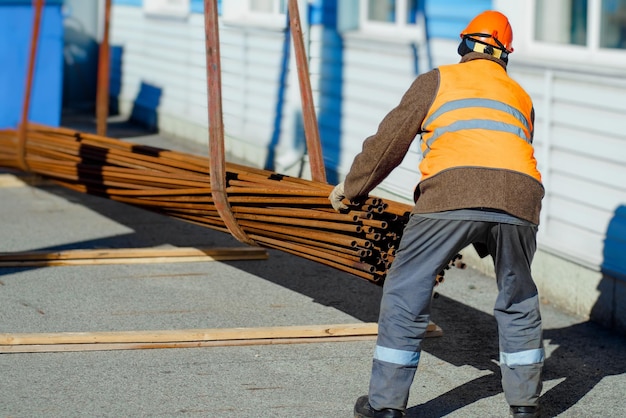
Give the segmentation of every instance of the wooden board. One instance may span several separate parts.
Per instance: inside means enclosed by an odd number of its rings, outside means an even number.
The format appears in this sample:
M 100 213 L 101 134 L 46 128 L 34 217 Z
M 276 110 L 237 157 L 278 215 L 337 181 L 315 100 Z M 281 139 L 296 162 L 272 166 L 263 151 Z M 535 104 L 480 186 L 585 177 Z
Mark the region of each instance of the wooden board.
M 217 341 L 172 342 L 170 343 L 113 343 L 91 344 L 66 344 L 44 345 L 28 345 L 6 346 L 0 345 L 0 354 L 21 353 L 73 352 L 86 351 L 138 350 L 153 349 L 178 348 L 191 348 L 237 346 L 266 345 L 291 344 L 316 343 L 359 341 L 373 340 L 377 337 L 374 335 L 370 336 L 363 336 L 300 338 L 262 339 L 257 339 Z
M 36 175 L 17 175 L 5 173 L 0 173 L 0 188 L 4 188 L 23 187 L 27 185 L 37 186 L 38 185 L 50 185 L 51 183 L 40 176 Z
M 39 251 L 0 253 L 0 267 L 28 267 L 82 265 L 115 264 L 134 264 L 188 262 L 264 259 L 268 258 L 267 250 L 259 247 L 207 248 L 175 247 L 177 248 L 137 248 L 115 249 L 79 249 L 54 252 L 46 251 Z
M 16 176 L 9 174 L 0 174 L 0 188 L 4 188 L 21 187 L 25 186 L 27 184 L 25 182 Z
M 23 353 L 46 352 L 116 350 L 229 346 L 334 342 L 372 340 L 376 338 L 378 329 L 377 323 L 359 323 L 353 324 L 318 325 L 248 328 L 169 330 L 140 331 L 82 332 L 37 333 L 0 333 L 0 353 Z M 442 330 L 432 322 L 428 327 L 426 337 L 437 337 L 442 335 Z

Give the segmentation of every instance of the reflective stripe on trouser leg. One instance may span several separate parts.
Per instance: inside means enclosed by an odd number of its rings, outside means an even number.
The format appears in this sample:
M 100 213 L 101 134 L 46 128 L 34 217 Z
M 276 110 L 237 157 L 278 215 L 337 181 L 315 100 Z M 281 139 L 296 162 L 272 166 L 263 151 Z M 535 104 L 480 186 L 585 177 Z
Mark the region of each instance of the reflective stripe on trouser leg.
M 372 407 L 376 409 L 389 408 L 405 410 L 408 399 L 409 390 L 415 375 L 421 350 L 421 343 L 429 322 L 431 298 L 436 276 L 457 252 L 466 246 L 479 234 L 481 227 L 485 231 L 486 223 L 450 220 L 430 219 L 416 215 L 412 215 L 404 231 L 402 240 L 386 279 L 384 286 L 380 309 L 377 344 L 373 361 L 369 392 L 369 400 Z
M 490 252 L 493 256 L 499 293 L 495 304 L 494 313 L 498 325 L 500 344 L 500 365 L 502 373 L 502 383 L 505 396 L 509 405 L 524 406 L 536 405 L 542 389 L 541 373 L 544 360 L 544 354 L 540 308 L 537 289 L 531 274 L 531 263 L 536 250 L 536 227 L 531 227 L 500 224 L 493 227 L 491 233 Z

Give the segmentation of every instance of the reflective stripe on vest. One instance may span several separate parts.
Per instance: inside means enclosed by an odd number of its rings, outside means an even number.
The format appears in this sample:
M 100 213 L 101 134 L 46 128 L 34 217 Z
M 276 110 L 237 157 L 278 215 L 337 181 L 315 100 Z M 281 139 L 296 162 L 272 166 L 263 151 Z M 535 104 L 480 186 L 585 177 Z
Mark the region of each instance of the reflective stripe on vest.
M 530 144 L 532 143 L 530 123 L 522 113 L 517 109 L 502 102 L 489 99 L 471 99 L 461 99 L 445 103 L 430 116 L 423 125 L 427 127 L 434 120 L 447 112 L 467 108 L 484 108 L 502 111 L 511 115 L 523 125 L 524 129 L 514 125 L 498 121 L 482 119 L 466 120 L 461 120 L 444 127 L 435 130 L 425 143 L 426 148 L 423 152 L 423 156 L 427 155 L 433 142 L 443 134 L 468 129 L 482 129 L 512 133 L 518 136 L 523 140 Z

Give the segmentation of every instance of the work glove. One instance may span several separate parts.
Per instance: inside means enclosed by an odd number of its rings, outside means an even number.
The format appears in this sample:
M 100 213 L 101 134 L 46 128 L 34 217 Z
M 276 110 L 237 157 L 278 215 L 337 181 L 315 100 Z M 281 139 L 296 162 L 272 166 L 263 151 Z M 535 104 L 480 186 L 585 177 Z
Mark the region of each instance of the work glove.
M 349 209 L 347 205 L 341 201 L 345 198 L 344 187 L 344 183 L 342 182 L 336 185 L 328 197 L 330 201 L 333 208 L 338 212 L 345 211 Z

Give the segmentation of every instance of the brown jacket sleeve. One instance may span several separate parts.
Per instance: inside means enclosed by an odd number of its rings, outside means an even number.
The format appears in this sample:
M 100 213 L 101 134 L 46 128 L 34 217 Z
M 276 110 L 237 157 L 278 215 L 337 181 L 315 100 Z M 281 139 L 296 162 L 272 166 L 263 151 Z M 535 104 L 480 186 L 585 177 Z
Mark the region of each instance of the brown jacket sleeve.
M 377 132 L 366 139 L 363 143 L 362 151 L 355 157 L 350 170 L 344 181 L 344 191 L 346 198 L 352 201 L 357 201 L 364 198 L 389 175 L 391 171 L 401 163 L 415 137 L 421 133 L 421 125 L 435 97 L 439 84 L 439 73 L 436 69 L 417 77 L 403 96 L 399 104 L 385 116 L 379 125 Z

